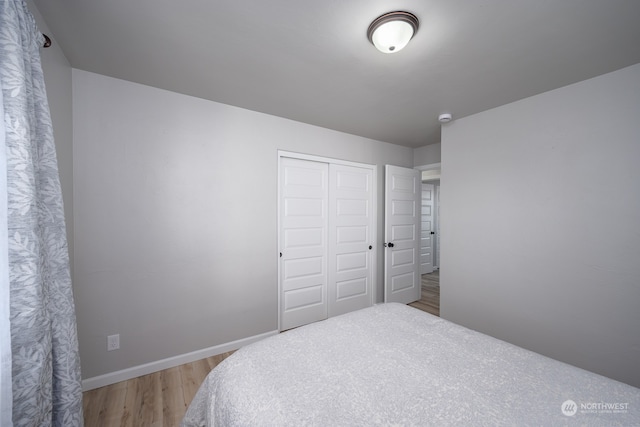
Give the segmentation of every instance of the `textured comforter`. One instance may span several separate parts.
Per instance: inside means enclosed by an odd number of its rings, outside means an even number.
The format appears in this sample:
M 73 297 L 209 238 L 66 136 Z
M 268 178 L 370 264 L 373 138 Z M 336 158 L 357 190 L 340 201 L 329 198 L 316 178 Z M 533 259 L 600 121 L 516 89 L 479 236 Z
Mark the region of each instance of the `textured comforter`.
M 401 304 L 383 304 L 292 330 L 242 348 L 215 368 L 203 383 L 185 415 L 182 426 L 298 426 L 451 425 L 460 426 L 483 425 L 640 425 L 640 389 L 568 365 L 490 337 Z

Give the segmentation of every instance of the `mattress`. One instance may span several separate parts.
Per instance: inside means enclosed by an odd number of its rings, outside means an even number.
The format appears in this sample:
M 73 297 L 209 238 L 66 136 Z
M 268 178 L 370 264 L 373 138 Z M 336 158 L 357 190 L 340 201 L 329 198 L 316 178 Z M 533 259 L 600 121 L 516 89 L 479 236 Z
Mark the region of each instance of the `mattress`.
M 285 332 L 242 348 L 215 368 L 201 385 L 182 422 L 182 427 L 203 426 L 301 426 L 448 425 L 463 426 L 482 425 L 640 425 L 640 389 L 604 377 L 540 355 L 401 304 L 381 304 Z

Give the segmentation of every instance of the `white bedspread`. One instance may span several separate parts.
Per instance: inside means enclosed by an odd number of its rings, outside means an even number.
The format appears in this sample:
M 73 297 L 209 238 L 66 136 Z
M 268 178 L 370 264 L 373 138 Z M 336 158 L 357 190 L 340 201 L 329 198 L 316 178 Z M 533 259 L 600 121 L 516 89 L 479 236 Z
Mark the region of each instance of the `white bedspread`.
M 242 348 L 215 368 L 205 380 L 189 408 L 182 426 L 295 426 L 452 425 L 457 426 L 496 425 L 640 425 L 640 389 L 635 388 L 531 352 L 401 304 L 383 304 L 289 331 Z

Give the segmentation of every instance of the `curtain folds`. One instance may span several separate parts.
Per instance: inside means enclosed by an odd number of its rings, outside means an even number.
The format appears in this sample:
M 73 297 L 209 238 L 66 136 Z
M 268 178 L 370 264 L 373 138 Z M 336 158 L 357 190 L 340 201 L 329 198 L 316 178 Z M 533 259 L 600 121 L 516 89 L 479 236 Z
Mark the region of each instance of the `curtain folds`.
M 39 53 L 43 38 L 23 0 L 0 0 L 0 82 L 3 96 L 6 164 L 7 222 L 7 244 L 8 250 L 12 376 L 12 417 L 14 426 L 82 426 L 82 398 L 80 368 L 74 304 L 71 284 L 63 207 L 52 128 Z
M 7 210 L 7 183 L 5 143 L 5 136 L 4 121 L 0 119 L 0 426 L 12 426 L 12 418 L 11 344 L 10 333 L 9 274 L 8 251 L 8 227 L 6 214 Z M 4 117 L 3 100 L 2 90 L 0 85 L 0 118 Z

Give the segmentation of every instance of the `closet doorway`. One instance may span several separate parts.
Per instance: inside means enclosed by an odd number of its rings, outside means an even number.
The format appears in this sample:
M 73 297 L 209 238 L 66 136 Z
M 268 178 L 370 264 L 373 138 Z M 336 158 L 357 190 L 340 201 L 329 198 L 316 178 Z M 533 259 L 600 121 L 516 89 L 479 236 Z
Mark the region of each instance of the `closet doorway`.
M 376 166 L 287 152 L 279 152 L 278 206 L 279 282 L 279 321 L 280 331 L 370 306 L 373 302 L 375 281 L 376 239 Z

